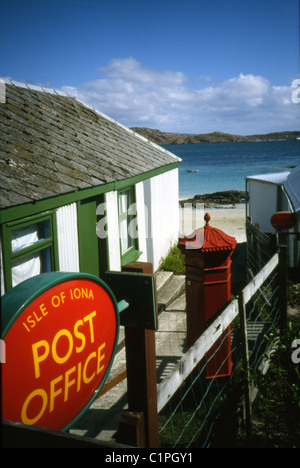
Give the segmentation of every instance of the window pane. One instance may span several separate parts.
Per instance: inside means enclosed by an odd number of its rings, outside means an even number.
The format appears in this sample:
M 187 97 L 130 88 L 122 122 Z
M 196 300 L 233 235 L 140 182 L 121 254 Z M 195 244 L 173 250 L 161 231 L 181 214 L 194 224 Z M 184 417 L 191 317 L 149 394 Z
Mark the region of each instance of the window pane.
M 48 247 L 40 252 L 34 253 L 12 263 L 12 285 L 13 287 L 31 277 L 47 272 L 51 271 L 50 248 Z
M 126 232 L 127 226 L 126 220 L 124 220 L 120 222 L 120 232 L 121 250 L 122 255 L 127 249 L 127 236 Z
M 133 242 L 131 237 L 128 231 L 129 223 L 129 217 L 123 215 L 122 219 L 120 219 L 120 229 L 121 249 L 121 253 L 124 254 L 129 248 L 133 246 Z
M 49 238 L 50 234 L 49 220 L 34 224 L 24 228 L 17 229 L 11 232 L 12 252 L 15 252 L 35 244 L 40 241 L 44 239 Z
M 127 212 L 129 208 L 131 200 L 130 194 L 130 190 L 126 190 L 119 193 L 119 213 L 122 214 Z

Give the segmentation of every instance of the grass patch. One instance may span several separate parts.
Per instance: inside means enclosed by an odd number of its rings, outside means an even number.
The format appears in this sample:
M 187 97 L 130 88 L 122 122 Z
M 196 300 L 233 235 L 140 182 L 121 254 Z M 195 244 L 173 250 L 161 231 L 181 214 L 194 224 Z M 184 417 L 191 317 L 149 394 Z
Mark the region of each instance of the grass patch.
M 161 265 L 161 269 L 165 271 L 170 271 L 177 275 L 181 274 L 184 275 L 185 273 L 185 257 L 181 252 L 178 246 L 174 245 L 175 246 L 171 247 L 167 255 L 164 260 L 163 260 Z

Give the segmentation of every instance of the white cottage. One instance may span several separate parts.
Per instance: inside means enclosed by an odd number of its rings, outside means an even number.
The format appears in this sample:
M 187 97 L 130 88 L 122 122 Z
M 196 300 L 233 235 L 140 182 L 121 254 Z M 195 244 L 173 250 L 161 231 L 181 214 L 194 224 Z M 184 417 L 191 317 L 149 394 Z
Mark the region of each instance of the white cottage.
M 70 96 L 57 91 L 0 79 L 0 146 L 1 150 L 0 171 L 1 294 L 31 276 L 49 271 L 87 272 L 101 277 L 106 270 L 120 271 L 125 264 L 134 261 L 152 262 L 155 271 L 173 243 L 178 241 L 179 216 L 178 205 L 178 157 Z
M 246 188 L 249 200 L 247 204 L 247 216 L 250 216 L 253 224 L 258 224 L 261 231 L 268 233 L 277 232 L 271 223 L 271 217 L 278 212 L 289 212 L 297 214 L 297 222 L 295 227 L 289 229 L 287 237 L 288 255 L 288 263 L 291 268 L 296 268 L 300 267 L 300 165 L 292 170 L 280 173 L 273 173 L 246 177 Z

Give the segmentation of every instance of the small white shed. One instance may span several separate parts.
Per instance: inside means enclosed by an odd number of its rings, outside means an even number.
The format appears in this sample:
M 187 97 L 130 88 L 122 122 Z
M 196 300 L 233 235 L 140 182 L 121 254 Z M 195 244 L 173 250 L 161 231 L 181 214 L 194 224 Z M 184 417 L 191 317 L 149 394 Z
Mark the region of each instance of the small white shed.
M 300 181 L 300 166 L 298 166 L 291 171 L 287 171 L 279 173 L 272 173 L 260 175 L 248 176 L 246 179 L 246 190 L 248 194 L 247 211 L 247 216 L 251 217 L 252 223 L 259 226 L 261 231 L 266 233 L 279 232 L 271 225 L 271 216 L 278 212 L 288 211 L 297 214 L 297 223 L 295 227 L 288 230 L 287 240 L 288 252 L 288 263 L 291 268 L 298 268 L 300 264 L 300 201 L 299 193 Z

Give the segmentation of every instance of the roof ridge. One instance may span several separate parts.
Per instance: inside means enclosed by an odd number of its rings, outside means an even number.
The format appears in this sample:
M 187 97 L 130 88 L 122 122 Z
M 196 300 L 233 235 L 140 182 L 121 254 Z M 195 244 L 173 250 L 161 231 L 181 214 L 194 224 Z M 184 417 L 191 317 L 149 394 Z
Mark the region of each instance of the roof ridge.
M 53 88 L 49 88 L 41 86 L 34 85 L 24 82 L 17 81 L 10 79 L 0 77 L 0 83 L 2 83 L 31 90 L 33 91 L 44 92 L 50 94 L 71 98 L 75 99 L 78 102 L 83 105 L 87 108 L 92 110 L 104 118 L 114 123 L 133 135 L 145 142 L 147 142 L 157 149 L 165 153 L 170 156 L 175 160 L 180 162 L 182 159 L 167 150 L 161 146 L 155 143 L 129 128 L 112 118 L 81 100 L 75 96 L 63 91 L 57 90 Z
M 12 85 L 18 87 L 35 91 L 44 92 L 50 94 L 55 94 L 60 96 L 69 97 L 74 97 L 68 94 L 68 93 L 51 88 L 35 85 L 28 83 L 14 80 L 6 78 L 1 78 L 0 76 L 0 82 L 4 83 L 5 84 Z

